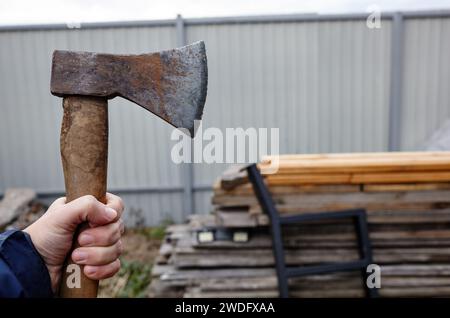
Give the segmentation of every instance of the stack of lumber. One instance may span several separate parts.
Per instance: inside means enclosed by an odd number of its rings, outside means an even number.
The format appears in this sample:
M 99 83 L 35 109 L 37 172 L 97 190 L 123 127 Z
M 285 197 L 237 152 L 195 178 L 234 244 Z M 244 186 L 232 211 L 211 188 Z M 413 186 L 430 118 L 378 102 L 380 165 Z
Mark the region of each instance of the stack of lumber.
M 450 296 L 450 152 L 422 153 L 404 153 L 335 154 L 325 155 L 288 155 L 277 158 L 265 158 L 258 166 L 263 175 L 280 214 L 310 213 L 358 208 L 366 208 L 375 263 L 381 266 L 382 272 L 380 296 Z M 192 216 L 189 223 L 170 227 L 154 268 L 151 296 L 218 297 L 277 297 L 277 286 L 268 225 L 269 220 L 260 207 L 244 172 L 234 167 L 224 173 L 214 186 L 213 214 Z M 356 235 L 351 220 L 327 221 L 284 227 L 283 232 L 287 264 L 294 266 L 353 260 L 358 258 Z M 292 297 L 358 297 L 364 295 L 359 272 L 309 276 L 290 280 Z M 196 239 L 196 232 L 202 228 L 248 231 L 251 240 L 239 243 L 223 240 L 200 244 Z M 278 160 L 279 168 L 275 174 L 271 170 L 274 160 Z
M 450 181 L 450 171 L 449 152 L 393 152 L 391 153 L 367 153 L 345 154 L 305 155 L 288 155 L 265 158 L 259 166 L 262 174 L 271 169 L 275 163 L 279 168 L 275 174 L 268 175 L 267 180 L 270 185 L 323 184 L 380 184 L 444 182 Z

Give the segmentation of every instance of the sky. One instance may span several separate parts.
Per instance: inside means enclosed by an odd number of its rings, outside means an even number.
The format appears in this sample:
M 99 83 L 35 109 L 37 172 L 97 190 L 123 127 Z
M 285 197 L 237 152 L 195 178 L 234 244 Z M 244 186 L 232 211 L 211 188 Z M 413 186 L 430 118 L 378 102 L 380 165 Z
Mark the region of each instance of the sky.
M 366 12 L 375 6 L 381 11 L 412 10 L 427 10 L 450 9 L 450 0 L 33 0 L 0 0 L 0 25 L 46 24 L 57 23 L 102 22 L 108 21 L 143 20 L 172 19 L 179 13 L 186 17 L 208 17 L 254 15 L 306 13 L 327 13 Z

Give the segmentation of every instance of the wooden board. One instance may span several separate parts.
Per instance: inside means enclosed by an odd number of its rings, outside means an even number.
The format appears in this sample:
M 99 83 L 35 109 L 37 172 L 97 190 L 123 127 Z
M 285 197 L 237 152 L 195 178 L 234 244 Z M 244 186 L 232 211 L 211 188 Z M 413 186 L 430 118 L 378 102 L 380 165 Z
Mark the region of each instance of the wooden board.
M 273 185 L 318 184 L 342 184 L 405 183 L 450 182 L 450 152 L 417 152 L 413 153 L 397 153 L 341 154 L 295 155 L 279 156 L 279 169 L 275 174 L 267 173 L 267 184 Z M 273 170 L 269 165 L 271 161 L 270 157 L 258 165 L 264 175 L 267 168 Z
M 204 252 L 190 253 L 184 253 L 178 252 L 173 255 L 172 260 L 172 264 L 179 268 L 190 268 L 194 267 L 201 268 L 228 267 L 260 267 L 275 266 L 271 249 L 266 250 L 260 250 L 236 251 L 232 253 L 228 253 L 218 250 Z M 374 249 L 373 254 L 375 264 L 416 263 L 427 263 L 431 262 L 444 263 L 450 262 L 450 248 L 427 248 L 423 249 L 417 248 L 398 248 L 394 249 Z M 291 266 L 306 265 L 331 262 L 342 262 L 355 260 L 359 257 L 357 251 L 333 248 L 332 250 L 308 250 L 302 249 L 286 251 L 286 264 Z
M 442 157 L 450 157 L 450 152 L 446 151 L 439 151 L 437 152 L 378 152 L 346 153 L 334 153 L 312 154 L 290 154 L 278 155 L 276 160 L 283 161 L 296 161 L 306 159 L 322 160 L 339 159 L 349 159 L 351 160 L 357 158 L 410 158 L 425 157 L 429 158 Z M 274 156 L 265 156 L 261 161 L 262 164 L 270 163 Z
M 359 207 L 371 204 L 378 205 L 386 204 L 391 206 L 396 204 L 401 205 L 429 203 L 450 203 L 450 190 L 430 191 L 401 192 L 365 192 L 349 193 L 299 194 L 273 195 L 273 199 L 276 204 L 303 206 L 318 206 L 322 205 L 328 207 L 335 204 L 338 208 L 341 205 Z M 225 207 L 240 206 L 250 206 L 258 204 L 257 199 L 253 196 L 249 195 L 229 196 L 214 196 L 211 203 Z
M 334 193 L 357 192 L 361 192 L 361 185 L 351 185 L 347 184 L 343 185 L 333 185 L 327 184 L 323 185 L 315 184 L 307 184 L 305 185 L 277 186 L 273 186 L 269 187 L 269 191 L 273 194 L 286 194 L 309 193 Z M 227 190 L 219 188 L 214 188 L 214 195 L 225 195 L 229 196 L 240 195 L 254 195 L 253 186 L 249 183 L 239 185 L 230 190 Z M 450 189 L 450 183 L 449 186 L 447 189 Z
M 405 183 L 421 183 L 450 182 L 450 171 L 419 171 L 415 172 L 401 172 L 379 173 L 364 173 L 320 174 L 294 174 L 288 175 L 276 174 L 266 176 L 266 181 L 269 186 L 282 185 L 318 184 L 374 184 Z
M 223 173 L 220 179 L 220 182 L 221 188 L 226 189 L 231 189 L 236 186 L 248 182 L 248 179 L 246 170 L 241 170 L 245 167 L 241 165 L 232 165 Z
M 404 157 L 392 157 L 388 156 L 372 157 L 348 157 L 343 159 L 335 158 L 331 158 L 326 160 L 310 159 L 303 159 L 284 161 L 279 161 L 277 173 L 278 174 L 339 173 L 370 172 L 394 172 L 417 171 L 446 171 L 450 170 L 450 155 L 429 157 L 430 156 L 420 155 L 414 158 Z M 265 163 L 258 164 L 262 174 L 266 174 L 267 168 L 267 174 L 271 174 L 269 169 L 274 169 Z
M 412 183 L 408 184 L 366 184 L 362 185 L 362 191 L 367 192 L 389 192 L 396 191 L 394 192 L 403 191 L 427 191 L 442 190 L 446 190 L 450 189 L 450 183 Z
M 450 204 L 448 203 L 437 202 L 423 203 L 408 202 L 404 203 L 377 202 L 365 203 L 346 203 L 342 202 L 337 204 L 333 203 L 302 203 L 289 204 L 276 204 L 276 208 L 280 214 L 288 214 L 311 213 L 334 211 L 359 208 L 364 209 L 367 211 L 401 211 L 422 212 L 436 210 L 445 210 L 450 208 Z M 262 209 L 258 203 L 253 205 L 246 205 L 247 211 L 251 214 L 259 214 L 263 213 Z
M 256 227 L 261 225 L 265 225 L 269 224 L 268 216 L 264 214 L 252 215 L 246 211 L 240 212 L 232 212 L 219 210 L 214 213 L 216 217 L 216 225 L 229 228 L 240 227 L 240 228 L 245 227 Z

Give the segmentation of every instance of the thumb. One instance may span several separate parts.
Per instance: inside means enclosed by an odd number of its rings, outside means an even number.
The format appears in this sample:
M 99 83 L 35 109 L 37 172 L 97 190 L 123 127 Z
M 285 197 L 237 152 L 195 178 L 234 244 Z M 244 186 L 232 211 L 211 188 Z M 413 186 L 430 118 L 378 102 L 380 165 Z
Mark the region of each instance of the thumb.
M 88 222 L 92 228 L 93 227 L 107 224 L 115 220 L 118 215 L 116 211 L 97 200 L 93 195 L 86 195 L 63 205 L 62 202 L 57 200 L 54 204 L 59 212 L 57 217 L 59 225 L 75 230 L 78 225 L 84 222 Z

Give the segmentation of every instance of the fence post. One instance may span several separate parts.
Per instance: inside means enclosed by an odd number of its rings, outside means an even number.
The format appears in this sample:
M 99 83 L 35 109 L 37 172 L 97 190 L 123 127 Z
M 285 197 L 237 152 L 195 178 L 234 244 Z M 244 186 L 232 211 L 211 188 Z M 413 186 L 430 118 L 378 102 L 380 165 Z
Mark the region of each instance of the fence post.
M 403 65 L 404 35 L 404 21 L 402 13 L 397 12 L 393 14 L 392 21 L 391 50 L 390 84 L 389 109 L 389 124 L 388 147 L 389 151 L 399 151 L 401 147 L 402 123 L 402 96 L 403 74 Z

